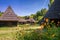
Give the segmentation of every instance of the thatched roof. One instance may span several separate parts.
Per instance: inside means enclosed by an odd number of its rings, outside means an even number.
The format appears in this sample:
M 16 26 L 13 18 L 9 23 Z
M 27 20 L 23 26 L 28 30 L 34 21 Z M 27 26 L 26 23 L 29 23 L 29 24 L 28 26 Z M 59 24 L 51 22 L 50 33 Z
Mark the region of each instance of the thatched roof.
M 44 17 L 44 18 L 55 19 L 60 19 L 60 0 L 54 0 L 54 2 L 51 6 L 48 11 Z
M 22 18 L 19 17 L 19 22 L 26 22 L 26 20 Z
M 17 16 L 12 9 L 11 6 L 8 6 L 8 7 L 1 17 L 0 16 L 0 21 L 18 21 L 18 17 Z
M 28 22 L 34 22 L 36 21 L 32 18 L 26 19 Z
M 44 22 L 44 18 L 53 19 L 60 19 L 60 0 L 54 0 L 53 4 L 51 6 L 46 14 L 42 19 L 42 21 L 41 19 L 38 23 Z

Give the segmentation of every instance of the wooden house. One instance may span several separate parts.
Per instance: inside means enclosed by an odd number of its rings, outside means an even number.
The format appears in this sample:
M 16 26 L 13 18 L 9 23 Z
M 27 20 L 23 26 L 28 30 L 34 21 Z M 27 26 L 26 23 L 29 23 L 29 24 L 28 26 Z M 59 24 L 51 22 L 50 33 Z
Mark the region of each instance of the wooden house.
M 26 19 L 26 22 L 30 24 L 34 24 L 35 22 L 36 21 L 32 18 L 28 18 L 30 19 Z
M 19 17 L 19 24 L 26 24 L 27 21 L 24 19 Z
M 26 20 L 26 19 L 21 18 L 16 15 L 11 7 L 12 6 L 8 6 L 8 7 L 5 12 L 3 12 L 2 16 L 0 18 L 0 26 L 11 26 L 9 27 L 20 25 L 18 24 L 22 24 L 31 23 L 31 24 L 35 22 L 35 20 L 31 18 Z
M 8 7 L 5 12 L 4 12 L 0 18 L 0 26 L 17 26 L 18 21 L 18 17 L 17 16 L 12 9 L 11 6 L 8 6 Z
M 60 0 L 54 0 L 53 4 L 51 6 L 46 14 L 43 18 L 41 22 L 46 21 L 43 19 L 48 19 L 49 21 L 50 22 L 54 20 L 54 23 L 58 24 L 56 23 L 60 22 Z

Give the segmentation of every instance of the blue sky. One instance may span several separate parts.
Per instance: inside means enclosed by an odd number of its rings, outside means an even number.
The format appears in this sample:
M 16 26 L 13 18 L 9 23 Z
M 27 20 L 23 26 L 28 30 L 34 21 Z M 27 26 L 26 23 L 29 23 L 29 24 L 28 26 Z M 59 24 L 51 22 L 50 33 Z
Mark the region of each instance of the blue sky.
M 4 12 L 9 5 L 11 6 L 15 13 L 19 16 L 24 16 L 32 14 L 36 14 L 35 13 L 43 8 L 48 8 L 48 6 L 49 0 L 0 0 L 0 11 Z

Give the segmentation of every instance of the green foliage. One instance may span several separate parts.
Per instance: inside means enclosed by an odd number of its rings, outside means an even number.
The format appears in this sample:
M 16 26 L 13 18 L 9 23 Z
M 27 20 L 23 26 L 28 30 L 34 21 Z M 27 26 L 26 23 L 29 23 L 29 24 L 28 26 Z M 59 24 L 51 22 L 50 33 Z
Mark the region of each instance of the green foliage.
M 39 16 L 38 19 L 39 22 L 43 17 L 44 16 Z
M 23 18 L 28 19 L 30 18 L 30 16 L 26 16 Z
M 42 11 L 37 11 L 36 16 L 44 16 L 46 14 L 47 10 L 46 8 L 42 9 L 40 10 Z
M 4 13 L 0 11 L 0 16 Z
M 47 28 L 48 29 L 44 28 L 43 30 L 37 29 L 32 31 L 32 32 L 24 32 L 24 31 L 20 31 L 20 33 L 18 36 L 20 38 L 19 40 L 60 40 L 60 27 L 57 28 L 57 27 L 50 27 L 50 28 Z M 30 31 L 31 31 L 31 30 Z
M 0 17 L 2 15 L 1 11 L 0 13 Z
M 39 21 L 42 17 L 43 16 L 46 14 L 47 10 L 45 7 L 44 9 L 40 9 L 42 10 L 36 12 L 36 14 L 32 14 L 31 13 L 30 18 L 33 18 L 37 21 Z M 40 17 L 41 17 L 41 18 L 40 19 Z
M 30 17 L 30 18 L 34 18 L 35 14 L 31 14 Z
M 54 1 L 55 0 L 50 0 L 50 4 L 49 2 L 48 6 L 50 8 Z
M 37 21 L 38 21 L 46 14 L 47 10 L 45 7 L 44 9 L 40 9 L 42 10 L 36 12 L 36 14 L 32 14 L 29 16 L 24 16 L 25 19 L 32 18 L 36 20 Z M 40 19 L 40 17 L 41 17 L 41 18 Z

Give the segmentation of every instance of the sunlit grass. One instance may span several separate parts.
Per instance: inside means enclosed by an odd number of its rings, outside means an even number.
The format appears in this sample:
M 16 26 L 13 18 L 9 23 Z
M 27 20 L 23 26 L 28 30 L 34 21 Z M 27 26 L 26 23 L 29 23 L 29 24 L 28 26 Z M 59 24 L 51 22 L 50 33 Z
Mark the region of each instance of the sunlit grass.
M 0 27 L 0 30 L 14 30 L 18 27 Z
M 0 40 L 15 40 L 16 38 L 16 32 L 12 32 L 10 33 L 6 33 L 2 34 L 1 32 L 0 36 Z
M 34 40 L 38 39 L 41 40 L 39 39 L 43 40 L 47 40 L 48 38 L 48 40 L 53 39 L 51 40 L 56 39 L 60 39 L 57 37 L 60 37 L 59 35 L 60 33 L 59 34 L 60 30 L 59 32 L 60 28 L 60 27 L 53 27 L 45 28 L 42 30 L 40 30 L 40 26 L 38 25 L 30 25 L 32 26 L 28 25 L 26 28 L 26 25 L 21 25 L 25 27 L 19 27 L 21 26 L 17 27 L 1 27 L 0 30 L 0 40 L 33 40 L 34 38 Z M 17 29 L 18 31 L 16 31 Z M 21 30 L 19 30 L 19 29 L 20 29 Z M 2 32 L 1 33 L 1 31 L 2 31 Z M 11 31 L 11 32 L 10 33 L 10 31 Z M 42 38 L 41 39 L 41 37 L 42 37 Z
M 38 29 L 34 27 L 38 27 L 39 26 L 31 25 L 31 26 L 29 25 L 27 26 L 27 25 L 22 25 L 22 27 L 19 27 L 21 30 L 18 29 L 18 27 L 0 27 L 0 40 L 15 40 L 15 39 L 18 39 L 16 37 L 18 33 L 17 33 L 18 31 L 22 31 L 20 33 L 29 33 L 32 32 L 33 30 Z M 18 31 L 16 31 L 17 29 Z M 24 27 L 23 27 L 24 26 Z M 35 28 L 35 29 L 34 28 Z M 26 30 L 25 30 L 26 29 Z

